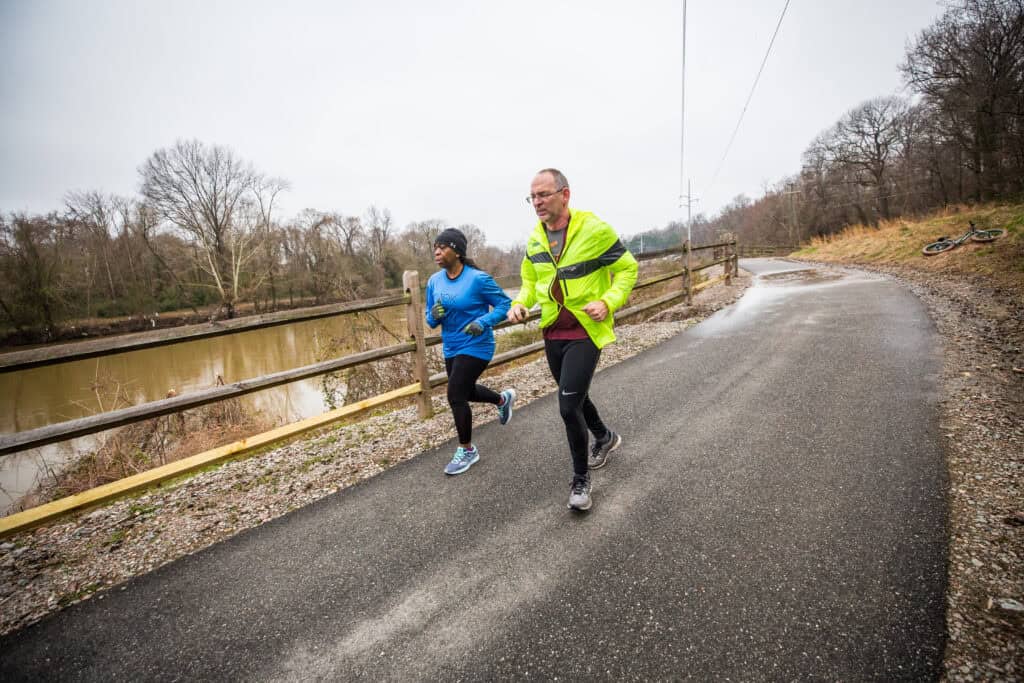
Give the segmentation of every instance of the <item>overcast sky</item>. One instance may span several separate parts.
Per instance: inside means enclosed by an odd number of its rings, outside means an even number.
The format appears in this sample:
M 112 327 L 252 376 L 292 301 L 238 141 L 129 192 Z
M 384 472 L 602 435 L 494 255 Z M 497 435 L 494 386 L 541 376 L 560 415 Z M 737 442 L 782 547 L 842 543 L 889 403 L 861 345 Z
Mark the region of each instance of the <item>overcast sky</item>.
M 536 218 L 524 201 L 534 171 L 551 165 L 563 170 L 571 182 L 574 206 L 594 211 L 625 235 L 660 226 L 687 215 L 681 206 L 682 0 L 460 1 L 337 0 L 280 2 L 199 0 L 0 0 L 0 210 L 39 212 L 61 209 L 66 191 L 89 190 L 137 196 L 140 166 L 154 151 L 185 138 L 227 146 L 262 172 L 290 182 L 279 216 L 290 217 L 305 207 L 362 215 L 371 204 L 391 210 L 398 228 L 425 218 L 479 225 L 495 245 L 523 242 Z M 898 70 L 907 42 L 940 16 L 943 8 L 934 0 L 792 0 L 731 152 L 712 183 L 786 0 L 689 0 L 687 14 L 685 174 L 700 201 L 693 210 L 712 215 L 740 193 L 756 199 L 768 186 L 799 170 L 801 154 L 815 136 L 865 99 L 902 92 Z

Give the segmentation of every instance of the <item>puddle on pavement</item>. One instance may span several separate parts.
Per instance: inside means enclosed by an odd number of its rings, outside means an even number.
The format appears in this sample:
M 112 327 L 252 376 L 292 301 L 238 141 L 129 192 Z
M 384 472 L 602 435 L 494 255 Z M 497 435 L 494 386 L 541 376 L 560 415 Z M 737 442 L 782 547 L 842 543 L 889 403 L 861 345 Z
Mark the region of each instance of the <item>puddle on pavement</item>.
M 807 268 L 755 275 L 753 282 L 740 299 L 731 306 L 721 310 L 690 330 L 693 335 L 701 337 L 715 337 L 748 325 L 759 317 L 773 314 L 786 298 L 795 295 L 807 294 L 821 288 L 827 288 L 871 280 L 880 278 L 871 274 Z
M 838 280 L 843 277 L 843 273 L 833 271 L 823 272 L 816 269 L 800 270 L 786 271 L 762 275 L 758 279 L 765 284 L 770 285 L 779 285 L 792 284 L 798 282 L 811 284 L 822 283 Z

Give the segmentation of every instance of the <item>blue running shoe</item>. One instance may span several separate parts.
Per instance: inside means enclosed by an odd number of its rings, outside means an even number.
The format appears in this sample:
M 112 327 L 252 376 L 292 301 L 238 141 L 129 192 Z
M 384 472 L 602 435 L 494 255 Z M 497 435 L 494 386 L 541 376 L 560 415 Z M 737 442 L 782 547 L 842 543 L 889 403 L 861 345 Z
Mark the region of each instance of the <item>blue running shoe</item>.
M 498 406 L 499 420 L 502 425 L 507 424 L 511 419 L 513 411 L 513 405 L 517 396 L 515 389 L 510 388 L 501 392 L 503 403 Z
M 479 460 L 479 451 L 474 445 L 470 451 L 460 446 L 456 451 L 452 459 L 445 467 L 445 473 L 448 475 L 455 475 L 463 473 Z

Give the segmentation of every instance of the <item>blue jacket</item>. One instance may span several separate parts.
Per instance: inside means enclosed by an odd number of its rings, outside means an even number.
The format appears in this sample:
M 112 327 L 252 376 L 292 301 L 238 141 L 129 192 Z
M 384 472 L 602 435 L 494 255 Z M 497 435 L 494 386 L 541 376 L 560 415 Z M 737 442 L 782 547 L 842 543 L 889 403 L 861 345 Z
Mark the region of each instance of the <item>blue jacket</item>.
M 429 278 L 425 292 L 426 322 L 432 328 L 441 325 L 444 358 L 450 358 L 459 355 L 468 355 L 489 361 L 493 357 L 495 346 L 493 326 L 504 320 L 510 307 L 510 299 L 489 274 L 467 265 L 455 280 L 448 278 L 446 271 L 440 270 Z M 474 337 L 464 332 L 465 327 L 475 320 L 484 328 L 484 333 Z M 439 301 L 447 312 L 440 321 L 432 316 L 431 310 Z

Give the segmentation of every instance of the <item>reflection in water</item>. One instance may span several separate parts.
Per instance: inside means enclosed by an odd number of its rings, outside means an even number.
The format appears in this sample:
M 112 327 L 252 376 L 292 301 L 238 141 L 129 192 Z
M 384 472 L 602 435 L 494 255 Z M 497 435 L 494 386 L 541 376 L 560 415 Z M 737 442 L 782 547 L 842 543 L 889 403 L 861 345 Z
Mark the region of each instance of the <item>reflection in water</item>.
M 171 389 L 180 395 L 216 385 L 220 376 L 226 384 L 319 362 L 318 348 L 325 348 L 328 337 L 342 341 L 337 352 L 346 354 L 382 345 L 378 319 L 389 332 L 383 344 L 407 337 L 404 307 L 398 306 L 371 312 L 250 331 L 237 334 L 17 372 L 0 374 L 0 432 L 12 433 L 164 398 Z M 322 395 L 319 378 L 312 378 L 241 397 L 244 407 L 259 412 L 269 423 L 282 424 L 322 413 L 327 409 Z M 93 436 L 33 451 L 0 457 L 0 511 L 31 487 L 44 460 L 53 468 L 70 458 L 70 452 L 86 449 L 98 438 Z M 369 329 L 379 330 L 377 334 L 366 334 Z

